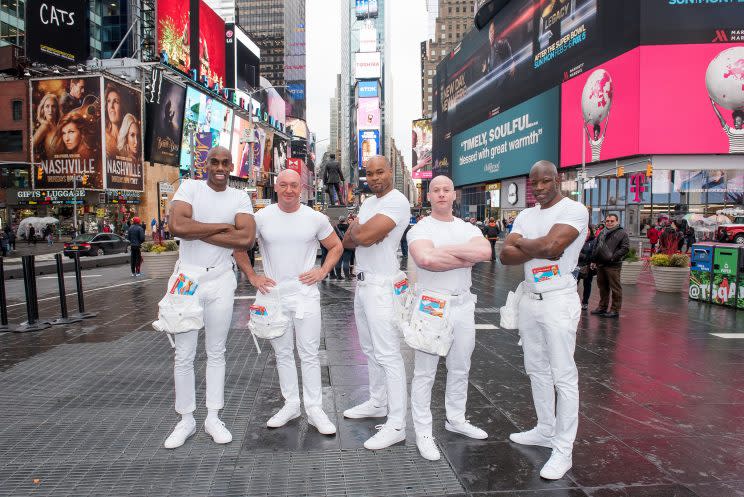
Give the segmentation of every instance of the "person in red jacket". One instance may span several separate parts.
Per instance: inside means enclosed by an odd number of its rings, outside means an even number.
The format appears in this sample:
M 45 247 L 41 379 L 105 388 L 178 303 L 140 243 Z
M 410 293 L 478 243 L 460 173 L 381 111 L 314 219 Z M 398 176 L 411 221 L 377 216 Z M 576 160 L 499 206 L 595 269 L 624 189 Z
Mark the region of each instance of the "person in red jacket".
M 651 252 L 652 254 L 656 252 L 656 246 L 659 240 L 661 233 L 659 229 L 655 225 L 651 225 L 647 232 L 647 237 L 651 245 Z

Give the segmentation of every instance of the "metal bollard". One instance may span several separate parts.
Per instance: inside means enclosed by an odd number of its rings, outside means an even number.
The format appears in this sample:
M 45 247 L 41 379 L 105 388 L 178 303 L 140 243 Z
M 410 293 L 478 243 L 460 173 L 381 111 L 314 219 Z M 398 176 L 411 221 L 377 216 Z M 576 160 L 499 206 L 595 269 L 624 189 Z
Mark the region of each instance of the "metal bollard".
M 48 328 L 50 325 L 49 321 L 39 321 L 37 294 L 35 278 L 35 256 L 32 255 L 22 256 L 22 268 L 24 279 L 24 287 L 26 299 L 27 321 L 14 328 L 13 331 L 18 332 L 28 332 L 37 331 Z
M 0 332 L 12 331 L 12 328 L 8 324 L 8 320 L 7 305 L 5 285 L 4 266 L 4 258 L 0 256 Z
M 66 294 L 62 254 L 58 253 L 55 256 L 58 284 L 61 316 L 50 323 L 56 325 L 67 324 L 81 321 L 84 317 L 74 316 L 69 316 L 67 308 Z
M 74 265 L 76 284 L 76 289 L 78 304 L 78 313 L 72 315 L 71 317 L 78 320 L 96 317 L 98 313 L 93 312 L 93 313 L 85 311 L 84 298 L 81 270 L 80 257 L 79 253 L 75 253 L 74 261 Z

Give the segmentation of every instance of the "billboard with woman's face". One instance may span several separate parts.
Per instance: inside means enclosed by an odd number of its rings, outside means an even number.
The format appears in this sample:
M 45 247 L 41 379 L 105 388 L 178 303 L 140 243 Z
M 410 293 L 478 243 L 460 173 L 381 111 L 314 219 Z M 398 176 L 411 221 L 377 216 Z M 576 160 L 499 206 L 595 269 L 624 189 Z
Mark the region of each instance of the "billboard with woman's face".
M 93 189 L 104 189 L 103 159 L 101 129 L 101 77 L 89 77 L 79 78 L 66 78 L 31 80 L 31 96 L 32 160 L 35 164 L 33 170 L 34 188 L 70 188 L 74 186 Z
M 143 157 L 142 132 L 141 92 L 135 89 L 104 77 L 104 131 L 106 178 L 106 187 L 111 189 L 143 191 L 143 176 L 142 167 Z

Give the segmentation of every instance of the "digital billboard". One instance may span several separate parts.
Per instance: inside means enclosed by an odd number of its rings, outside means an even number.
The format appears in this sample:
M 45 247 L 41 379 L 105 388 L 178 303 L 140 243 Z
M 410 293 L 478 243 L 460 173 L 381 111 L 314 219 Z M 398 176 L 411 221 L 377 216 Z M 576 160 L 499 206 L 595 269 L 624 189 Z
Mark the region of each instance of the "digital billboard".
M 226 23 L 225 30 L 226 72 L 225 87 L 239 89 L 244 91 L 250 88 L 258 88 L 260 73 L 260 49 L 243 31 L 240 27 L 233 23 Z
M 379 155 L 381 150 L 380 135 L 380 131 L 376 129 L 372 129 L 368 130 L 358 130 L 358 148 L 359 146 L 358 154 L 359 168 L 363 170 L 365 162 L 374 155 Z
M 356 79 L 381 79 L 381 56 L 380 52 L 357 52 L 355 55 L 355 69 L 354 73 Z
M 380 107 L 380 100 L 377 96 L 370 98 L 362 98 L 358 99 L 357 116 L 357 129 L 379 129 L 381 124 Z
M 455 186 L 470 184 L 526 174 L 534 163 L 540 160 L 546 160 L 557 163 L 559 155 L 559 108 L 560 88 L 554 88 L 452 137 L 453 155 L 452 178 Z
M 360 28 L 359 33 L 359 52 L 373 52 L 377 51 L 377 31 L 373 24 L 372 26 L 364 26 Z
M 744 42 L 744 3 L 740 0 L 732 1 L 655 0 L 642 0 L 640 4 L 641 26 L 641 44 L 646 45 L 671 44 L 683 43 L 688 44 L 697 44 L 715 42 Z
M 106 188 L 120 190 L 133 190 L 142 191 L 144 187 L 143 174 L 142 118 L 141 93 L 138 89 L 133 88 L 108 78 L 104 78 L 104 96 L 103 100 L 104 108 L 104 138 L 106 174 Z
M 272 144 L 273 162 L 273 172 L 277 173 L 277 174 L 286 169 L 288 156 L 287 141 L 277 135 L 274 135 Z
M 430 179 L 433 177 L 432 168 L 432 126 L 431 119 L 419 119 L 412 122 L 412 179 Z
M 274 88 L 268 88 L 263 92 L 267 101 L 266 110 L 269 117 L 273 118 L 275 122 L 285 125 L 286 121 L 286 103 L 279 93 Z
M 164 53 L 169 64 L 184 73 L 188 73 L 191 67 L 191 48 L 190 44 L 191 34 L 190 0 L 158 0 L 157 5 L 157 50 L 159 54 Z
M 48 0 L 26 0 L 25 25 L 25 55 L 30 61 L 48 64 L 57 64 L 66 65 L 78 62 L 83 62 L 88 59 L 90 43 L 89 36 L 88 3 L 77 0 L 56 0 L 52 3 Z M 14 2 L 12 9 L 16 10 Z
M 357 19 L 374 18 L 378 16 L 378 0 L 356 0 L 356 15 Z
M 570 79 L 561 86 L 561 166 L 582 164 L 582 145 L 585 149 L 584 156 L 586 163 L 608 160 L 637 154 L 639 149 L 639 117 L 640 95 L 639 81 L 640 75 L 641 48 L 637 48 Z
M 174 166 L 179 165 L 184 110 L 186 90 L 185 88 L 163 77 L 156 100 L 147 104 L 146 147 L 146 160 L 157 163 Z
M 199 0 L 198 22 L 199 74 L 206 75 L 210 86 L 218 83 L 221 87 L 225 86 L 226 71 L 225 66 L 226 62 L 225 43 L 225 21 L 209 7 L 203 0 Z
M 31 83 L 32 161 L 39 165 L 34 167 L 33 182 L 34 188 L 73 188 L 74 183 L 79 187 L 94 189 L 104 189 L 104 178 L 101 115 L 101 77 L 90 77 L 78 78 L 67 78 L 32 80 Z
M 377 97 L 379 96 L 378 81 L 359 81 L 357 86 L 359 98 Z
M 192 147 L 196 147 L 195 141 L 198 135 L 203 135 L 198 137 L 200 147 L 206 147 L 207 151 L 218 144 L 229 148 L 231 136 L 233 111 L 212 97 L 200 92 L 192 87 L 188 87 L 186 94 L 186 102 L 184 108 L 184 121 L 181 145 L 181 155 L 180 164 L 182 169 L 188 170 L 191 164 L 192 159 L 191 155 Z
M 242 178 L 249 178 L 251 173 L 250 154 L 250 148 L 248 140 L 251 130 L 249 121 L 236 114 L 234 118 L 231 145 L 231 155 L 233 162 L 233 168 L 229 175 Z

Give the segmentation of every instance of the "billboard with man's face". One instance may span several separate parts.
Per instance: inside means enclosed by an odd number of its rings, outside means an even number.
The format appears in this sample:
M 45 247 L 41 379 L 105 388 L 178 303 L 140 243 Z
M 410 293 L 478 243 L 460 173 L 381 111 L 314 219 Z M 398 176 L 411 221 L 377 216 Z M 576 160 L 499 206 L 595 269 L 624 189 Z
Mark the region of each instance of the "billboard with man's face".
M 101 120 L 101 77 L 86 77 L 84 78 L 64 78 L 35 80 L 31 80 L 32 161 L 40 165 L 34 166 L 33 183 L 35 188 L 73 188 L 74 183 L 77 187 L 96 189 L 104 189 L 104 177 Z
M 106 175 L 106 187 L 110 189 L 142 191 L 144 186 L 142 166 L 143 158 L 142 131 L 141 92 L 135 89 L 108 78 L 104 78 L 104 136 Z

